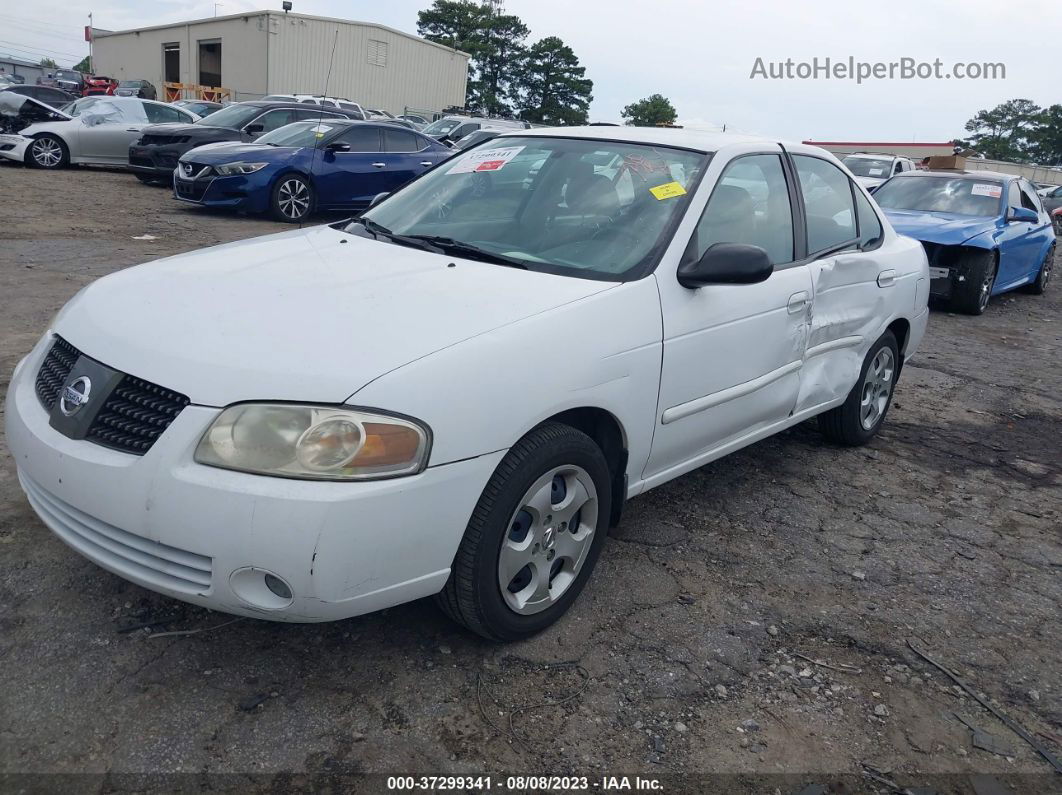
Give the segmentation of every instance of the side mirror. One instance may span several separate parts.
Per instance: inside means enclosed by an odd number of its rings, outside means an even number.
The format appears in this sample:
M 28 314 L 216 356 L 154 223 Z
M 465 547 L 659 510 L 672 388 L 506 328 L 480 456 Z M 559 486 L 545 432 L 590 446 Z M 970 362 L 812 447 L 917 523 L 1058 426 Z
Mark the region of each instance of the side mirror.
M 330 152 L 350 152 L 350 146 L 348 143 L 336 141 L 331 143 L 326 146 L 326 150 Z
M 746 244 L 721 242 L 711 245 L 699 260 L 681 265 L 678 270 L 677 276 L 679 283 L 688 288 L 694 289 L 711 284 L 752 284 L 764 281 L 773 273 L 773 266 L 766 251 L 762 247 Z
M 249 135 L 253 136 L 261 134 L 264 130 L 264 125 L 259 123 L 250 124 L 243 129 Z
M 385 198 L 391 194 L 389 192 L 377 193 L 371 200 L 370 199 L 369 208 L 373 207 Z
M 1018 222 L 1037 223 L 1039 220 L 1039 215 L 1034 211 L 1024 207 L 1011 207 L 1008 213 L 1007 222 Z

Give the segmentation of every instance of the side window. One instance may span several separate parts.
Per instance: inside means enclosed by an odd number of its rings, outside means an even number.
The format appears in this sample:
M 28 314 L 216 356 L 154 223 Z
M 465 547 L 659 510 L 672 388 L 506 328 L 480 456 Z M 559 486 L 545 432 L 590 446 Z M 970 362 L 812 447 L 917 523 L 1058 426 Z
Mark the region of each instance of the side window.
M 1014 181 L 1009 184 L 1008 195 L 1008 207 L 1011 208 L 1023 207 L 1017 181 Z
M 149 122 L 154 123 L 177 122 L 186 122 L 192 119 L 173 107 L 165 105 L 145 104 L 144 107 Z
M 294 109 L 295 120 L 300 121 L 310 121 L 345 118 L 338 114 L 322 110 L 312 109 Z
M 278 109 L 270 111 L 254 120 L 254 124 L 261 124 L 263 127 L 262 133 L 264 134 L 295 121 L 295 114 L 293 110 L 287 109 Z
M 1022 206 L 1039 213 L 1040 211 L 1039 203 L 1035 197 L 1035 191 L 1032 191 L 1026 183 L 1022 182 L 1020 185 L 1020 189 Z
M 773 265 L 791 262 L 794 257 L 792 211 L 785 176 L 779 155 L 750 155 L 737 158 L 727 166 L 713 191 L 687 250 L 687 260 L 698 260 L 712 245 L 722 242 L 741 243 L 759 246 L 766 250 Z
M 793 159 L 796 166 L 807 217 L 808 253 L 812 254 L 834 247 L 857 238 L 852 192 L 848 177 L 829 161 L 809 156 L 795 155 Z
M 879 244 L 883 236 L 883 229 L 879 219 L 871 204 L 862 191 L 853 186 L 853 191 L 855 195 L 859 232 L 859 247 L 864 250 L 871 249 Z
M 398 129 L 393 130 L 387 129 L 383 131 L 383 151 L 390 152 L 404 152 L 409 153 L 419 151 L 422 147 L 421 142 L 417 140 L 417 136 L 409 131 Z
M 352 126 L 349 130 L 342 135 L 336 140 L 350 145 L 350 152 L 381 152 L 380 130 L 375 127 Z
M 903 170 L 903 161 L 897 160 L 893 169 L 893 174 L 900 174 Z

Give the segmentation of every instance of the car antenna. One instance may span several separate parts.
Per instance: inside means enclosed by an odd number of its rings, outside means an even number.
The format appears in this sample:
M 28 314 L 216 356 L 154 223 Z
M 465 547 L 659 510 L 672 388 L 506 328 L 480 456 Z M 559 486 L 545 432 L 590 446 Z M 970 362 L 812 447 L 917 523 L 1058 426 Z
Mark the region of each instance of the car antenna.
M 323 122 L 324 108 L 323 100 L 328 96 L 328 87 L 333 64 L 335 51 L 338 38 L 339 29 L 336 28 L 324 87 L 324 91 L 321 97 L 321 101 L 318 106 L 319 112 L 317 129 L 315 132 L 313 151 L 311 155 L 310 175 L 314 173 L 315 162 L 318 149 L 318 144 L 323 134 L 320 129 Z M 304 221 L 300 220 L 299 228 L 302 230 Z

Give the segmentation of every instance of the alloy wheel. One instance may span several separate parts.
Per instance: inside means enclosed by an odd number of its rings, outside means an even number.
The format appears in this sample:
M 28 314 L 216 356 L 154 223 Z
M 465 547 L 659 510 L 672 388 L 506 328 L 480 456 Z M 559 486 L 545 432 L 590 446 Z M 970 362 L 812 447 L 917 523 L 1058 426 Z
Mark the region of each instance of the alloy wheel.
M 978 300 L 978 306 L 982 312 L 987 307 L 991 294 L 992 287 L 994 283 L 996 268 L 993 263 L 993 266 L 987 269 L 981 285 Z
M 1046 258 L 1042 266 L 1041 283 L 1041 288 L 1046 288 L 1050 279 L 1052 273 L 1055 250 L 1054 246 L 1052 246 L 1048 253 Z
M 877 352 L 868 369 L 864 380 L 860 405 L 860 421 L 864 430 L 871 430 L 877 424 L 887 408 L 894 382 L 895 358 L 891 348 L 883 347 Z
M 60 144 L 52 138 L 44 138 L 36 139 L 32 145 L 32 156 L 35 162 L 40 166 L 46 168 L 53 168 L 61 162 L 62 156 L 62 149 Z
M 522 498 L 511 519 L 500 549 L 498 564 L 498 582 L 506 604 L 516 613 L 527 615 L 542 612 L 558 601 L 577 578 L 591 548 L 598 520 L 599 500 L 593 480 L 586 470 L 574 465 L 564 465 L 550 470 L 535 481 Z
M 308 186 L 300 179 L 289 179 L 282 183 L 278 191 L 278 204 L 281 212 L 286 218 L 297 220 L 303 217 L 308 213 L 310 205 L 310 196 Z

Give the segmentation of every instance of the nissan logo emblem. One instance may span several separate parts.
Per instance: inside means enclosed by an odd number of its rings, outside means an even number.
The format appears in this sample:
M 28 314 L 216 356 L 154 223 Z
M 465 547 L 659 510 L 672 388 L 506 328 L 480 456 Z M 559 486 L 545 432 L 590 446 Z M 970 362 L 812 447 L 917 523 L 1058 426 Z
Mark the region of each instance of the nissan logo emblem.
M 85 376 L 80 376 L 68 385 L 64 386 L 60 393 L 59 406 L 60 410 L 64 416 L 70 417 L 76 414 L 89 400 L 91 389 L 91 380 Z

